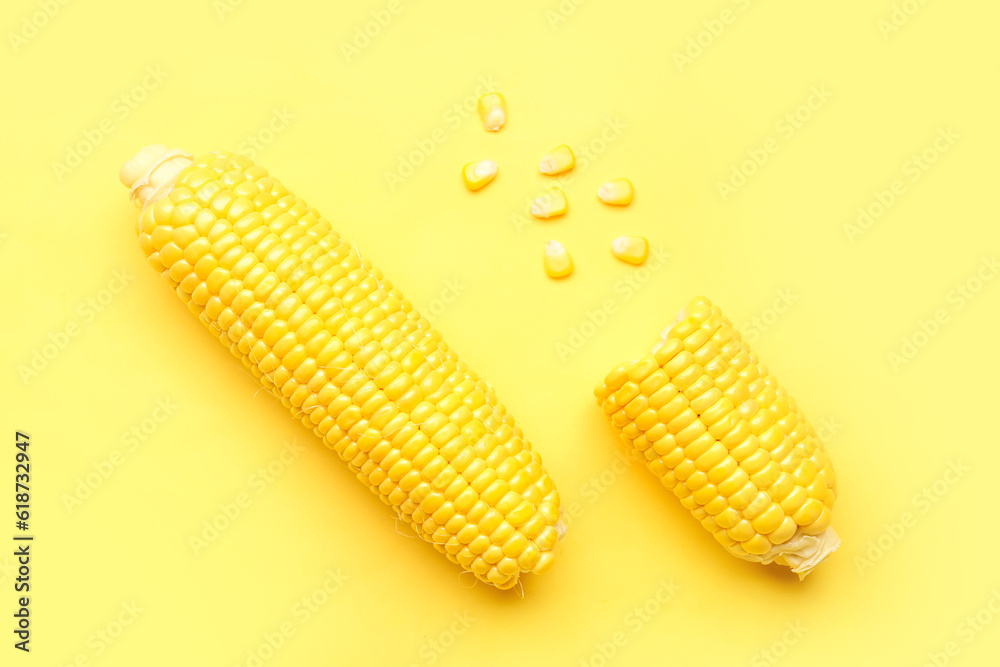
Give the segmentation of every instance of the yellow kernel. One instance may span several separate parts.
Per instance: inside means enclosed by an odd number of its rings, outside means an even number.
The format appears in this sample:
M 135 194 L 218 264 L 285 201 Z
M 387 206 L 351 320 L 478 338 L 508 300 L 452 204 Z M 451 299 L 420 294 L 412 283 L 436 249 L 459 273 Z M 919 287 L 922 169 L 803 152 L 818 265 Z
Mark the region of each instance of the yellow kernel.
M 765 512 L 772 504 L 772 500 L 766 491 L 757 491 L 755 487 L 753 499 L 743 510 L 743 516 L 748 520 L 753 520 Z M 752 484 L 748 484 L 747 487 L 752 487 Z
M 496 162 L 489 160 L 467 163 L 463 169 L 463 177 L 465 185 L 470 191 L 476 191 L 481 189 L 493 181 L 496 177 L 498 173 L 498 166 Z
M 480 534 L 476 525 L 472 523 L 467 523 L 456 532 L 456 537 L 461 544 L 468 545 Z
M 713 536 L 717 541 L 728 549 L 731 549 L 737 543 L 729 537 L 724 530 L 720 530 L 707 524 L 705 527 L 712 532 Z
M 770 460 L 770 453 L 762 449 L 757 449 L 749 456 L 741 462 L 741 467 L 748 473 L 752 475 L 756 473 L 764 467 Z
M 523 551 L 528 544 L 527 538 L 523 534 L 516 532 L 509 537 L 502 547 L 505 555 L 510 558 L 517 558 Z
M 530 572 L 538 561 L 541 554 L 541 552 L 536 544 L 528 543 L 522 551 L 518 559 L 518 563 L 521 569 Z
M 572 170 L 575 166 L 575 157 L 571 148 L 565 144 L 556 147 L 540 160 L 539 167 L 540 172 L 547 175 L 557 175 Z
M 500 574 L 511 577 L 519 573 L 519 569 L 518 564 L 514 557 L 504 557 L 497 563 L 496 567 Z
M 741 511 L 747 508 L 759 493 L 755 486 L 751 483 L 747 482 L 741 489 L 729 497 L 730 504 L 733 508 Z
M 507 519 L 513 526 L 517 527 L 526 523 L 533 515 L 533 505 L 527 501 L 522 500 L 516 507 L 507 514 Z
M 774 500 L 780 502 L 790 493 L 795 486 L 794 478 L 788 472 L 780 472 L 778 476 L 767 490 Z
M 698 469 L 702 471 L 709 471 L 728 457 L 728 452 L 724 446 L 719 442 L 715 442 L 709 449 L 695 460 L 695 464 Z
M 737 468 L 738 464 L 734 458 L 728 455 L 725 459 L 711 469 L 708 473 L 708 478 L 712 483 L 719 484 L 729 477 Z
M 494 132 L 498 131 L 506 124 L 507 112 L 505 99 L 503 95 L 499 93 L 488 93 L 479 98 L 478 104 L 478 112 L 485 128 L 489 131 Z
M 819 519 L 824 510 L 826 509 L 820 501 L 810 497 L 792 516 L 796 523 L 801 526 L 808 526 Z
M 729 509 L 728 504 L 728 500 L 720 495 L 716 495 L 716 497 L 705 503 L 704 510 L 710 515 L 714 517 Z
M 513 491 L 509 491 L 496 503 L 496 509 L 505 516 L 521 503 L 521 495 Z
M 794 534 L 798 527 L 793 518 L 785 515 L 782 521 L 778 528 L 768 535 L 768 539 L 774 544 L 782 544 L 788 541 Z
M 706 505 L 711 502 L 720 497 L 716 488 L 714 485 L 709 484 L 692 492 L 691 497 L 700 505 Z M 695 473 L 696 475 L 701 473 Z
M 730 507 L 727 507 L 715 516 L 715 521 L 721 528 L 726 529 L 732 528 L 740 522 L 741 518 L 740 513 L 736 510 Z
M 780 504 L 772 503 L 766 510 L 751 521 L 754 527 L 760 534 L 768 534 L 773 532 L 779 528 L 785 518 L 785 514 L 781 509 Z
M 480 533 L 469 542 L 469 548 L 470 552 L 476 555 L 483 554 L 491 545 L 491 543 L 488 536 Z
M 533 200 L 530 210 L 532 216 L 541 219 L 547 219 L 564 215 L 568 209 L 568 202 L 564 192 L 559 187 L 553 187 Z
M 807 492 L 811 498 L 821 500 L 825 498 L 827 493 L 828 488 L 826 484 L 825 477 L 821 471 L 817 476 L 806 488 Z
M 599 198 L 606 204 L 620 206 L 627 206 L 633 201 L 634 193 L 634 187 L 630 180 L 626 178 L 619 178 L 605 183 L 601 185 L 598 191 Z
M 478 523 L 478 528 L 482 534 L 489 535 L 500 526 L 503 521 L 502 515 L 494 509 L 489 509 L 486 514 Z
M 480 494 L 483 501 L 492 507 L 496 507 L 500 500 L 509 492 L 509 483 L 500 479 L 495 479 L 493 483 L 491 484 Z
M 770 540 L 759 534 L 754 536 L 747 540 L 742 542 L 741 545 L 749 554 L 760 555 L 767 553 L 771 546 Z
M 773 425 L 758 436 L 761 447 L 769 451 L 773 451 L 787 438 L 779 425 Z M 765 412 L 771 413 L 767 409 Z
M 798 510 L 809 498 L 805 487 L 795 486 L 780 503 L 786 514 L 792 514 Z
M 488 548 L 483 555 L 483 559 L 488 563 L 494 564 L 500 561 L 503 556 L 502 550 L 499 545 L 494 544 Z M 492 574 L 495 570 L 491 570 Z
M 811 535 L 815 535 L 821 533 L 829 527 L 831 519 L 831 514 L 828 508 L 822 507 L 819 515 L 814 521 L 807 525 L 803 525 L 802 528 L 803 533 Z
M 548 526 L 543 529 L 535 541 L 540 548 L 546 550 L 552 549 L 556 544 L 558 537 L 558 531 L 552 526 Z
M 741 541 L 747 540 L 754 536 L 755 533 L 751 523 L 745 519 L 741 519 L 738 523 L 726 530 L 727 535 L 734 540 Z
M 765 409 L 763 410 L 758 410 L 750 421 L 752 433 L 759 436 L 772 425 L 775 421 L 774 413 L 769 410 Z M 759 401 L 753 400 L 754 403 L 759 405 Z
M 818 471 L 814 463 L 809 459 L 804 459 L 792 473 L 798 486 L 807 486 L 812 483 L 816 476 Z
M 643 264 L 647 259 L 649 252 L 649 246 L 648 242 L 645 238 L 636 236 L 622 236 L 617 238 L 613 241 L 611 246 L 613 255 L 620 260 L 630 264 L 639 265 Z
M 550 552 L 542 553 L 537 562 L 531 571 L 537 574 L 541 574 L 549 570 L 552 566 L 554 562 L 554 554 Z
M 559 278 L 567 276 L 573 272 L 573 262 L 568 252 L 562 244 L 557 241 L 551 240 L 546 243 L 544 250 L 543 261 L 545 270 L 548 276 L 552 278 Z
M 718 484 L 719 491 L 721 495 L 728 497 L 732 495 L 744 487 L 749 480 L 749 474 L 745 472 L 742 468 L 736 468 L 733 472 L 727 479 Z
M 515 530 L 508 522 L 502 521 L 498 527 L 490 534 L 490 539 L 493 544 L 499 545 L 503 545 L 511 536 L 515 534 Z
M 779 463 L 772 461 L 768 461 L 762 469 L 751 475 L 751 480 L 759 489 L 768 489 L 778 478 L 781 473 Z
M 471 487 L 467 487 L 460 493 L 459 493 L 453 501 L 453 504 L 457 511 L 467 514 L 479 499 L 478 495 Z

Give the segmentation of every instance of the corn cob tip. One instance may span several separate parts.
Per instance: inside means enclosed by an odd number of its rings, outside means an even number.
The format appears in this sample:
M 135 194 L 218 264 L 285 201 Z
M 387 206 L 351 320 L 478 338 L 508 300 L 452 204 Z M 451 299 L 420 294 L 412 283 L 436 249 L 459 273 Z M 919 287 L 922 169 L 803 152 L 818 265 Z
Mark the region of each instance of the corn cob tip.
M 147 170 L 151 162 L 168 150 L 166 146 L 159 144 L 152 144 L 142 148 L 133 156 L 123 164 L 120 170 L 119 177 L 123 185 L 130 188 L 143 172 Z
M 179 149 L 170 149 L 160 144 L 151 144 L 141 149 L 120 168 L 119 177 L 124 186 L 130 188 L 130 197 L 136 205 L 145 208 L 170 192 L 177 174 L 193 161 L 193 156 Z

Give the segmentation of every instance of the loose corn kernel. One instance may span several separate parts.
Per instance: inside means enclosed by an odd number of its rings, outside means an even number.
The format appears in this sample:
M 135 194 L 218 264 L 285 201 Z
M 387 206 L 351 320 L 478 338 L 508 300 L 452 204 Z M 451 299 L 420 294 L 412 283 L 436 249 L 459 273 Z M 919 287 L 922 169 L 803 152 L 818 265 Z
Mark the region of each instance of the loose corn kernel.
M 829 458 L 805 417 L 721 312 L 706 299 L 695 299 L 683 309 L 674 324 L 666 328 L 650 356 L 617 366 L 595 391 L 597 402 L 626 441 L 701 524 L 730 552 L 749 561 L 784 564 L 803 577 L 839 545 L 839 539 L 830 526 L 831 512 L 836 496 L 836 477 Z
M 649 252 L 649 246 L 648 241 L 644 237 L 632 236 L 622 236 L 615 239 L 612 243 L 612 252 L 615 257 L 627 263 L 638 265 L 643 264 L 647 259 Z
M 575 156 L 571 148 L 565 144 L 556 147 L 549 153 L 542 158 L 539 164 L 539 169 L 541 173 L 548 175 L 558 175 L 572 170 L 575 166 Z
M 543 259 L 544 267 L 548 276 L 552 278 L 559 278 L 567 276 L 573 271 L 573 262 L 571 257 L 565 247 L 559 241 L 551 240 L 546 243 L 544 248 Z
M 634 195 L 634 187 L 630 180 L 626 178 L 619 178 L 605 183 L 600 186 L 598 192 L 599 198 L 606 204 L 618 206 L 627 206 L 633 201 Z
M 540 219 L 547 219 L 564 215 L 568 209 L 568 202 L 564 192 L 558 186 L 550 189 L 545 193 L 539 196 L 532 202 L 530 211 L 533 216 Z
M 505 125 L 507 117 L 507 112 L 505 99 L 503 95 L 499 93 L 488 93 L 480 97 L 478 104 L 478 112 L 485 128 L 489 131 L 494 132 L 498 131 Z
M 498 166 L 496 162 L 489 160 L 467 163 L 463 169 L 463 177 L 465 185 L 470 191 L 475 191 L 479 190 L 495 180 L 498 173 Z
M 559 518 L 559 497 L 540 460 L 488 385 L 470 370 L 400 293 L 317 213 L 246 158 L 219 152 L 196 158 L 155 145 L 141 152 L 122 170 L 121 178 L 145 207 L 137 227 L 140 247 L 150 262 L 206 326 L 250 369 L 253 375 L 346 462 L 364 483 L 422 538 L 479 579 L 506 590 L 516 585 L 522 572 L 540 573 L 552 566 L 554 540 L 564 527 Z M 466 178 L 490 176 L 473 168 Z

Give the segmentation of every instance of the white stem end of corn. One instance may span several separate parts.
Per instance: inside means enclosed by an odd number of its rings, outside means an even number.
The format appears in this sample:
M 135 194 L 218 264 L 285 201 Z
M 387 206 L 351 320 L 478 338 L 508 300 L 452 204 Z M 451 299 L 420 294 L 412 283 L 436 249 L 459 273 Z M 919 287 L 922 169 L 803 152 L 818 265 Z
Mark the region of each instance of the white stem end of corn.
M 165 196 L 172 190 L 174 181 L 179 173 L 193 162 L 193 155 L 179 149 L 171 149 L 159 144 L 153 144 L 143 148 L 124 164 L 120 170 L 119 175 L 121 182 L 130 189 L 130 197 L 136 205 L 144 208 Z
M 802 580 L 818 565 L 837 549 L 842 544 L 839 536 L 832 527 L 828 527 L 822 532 L 816 535 L 807 535 L 799 529 L 787 543 L 772 546 L 772 552 L 763 556 L 763 562 L 769 562 L 773 561 L 790 567 Z

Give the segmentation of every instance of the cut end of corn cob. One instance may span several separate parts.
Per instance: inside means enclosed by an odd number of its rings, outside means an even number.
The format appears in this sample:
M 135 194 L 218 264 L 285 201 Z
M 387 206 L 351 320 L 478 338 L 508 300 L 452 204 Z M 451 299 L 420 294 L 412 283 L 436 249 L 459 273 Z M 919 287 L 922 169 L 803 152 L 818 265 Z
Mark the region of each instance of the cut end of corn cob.
M 572 258 L 564 246 L 559 241 L 551 240 L 546 243 L 544 250 L 543 257 L 544 268 L 548 276 L 552 278 L 561 278 L 570 275 L 574 269 Z
M 559 187 L 554 187 L 538 197 L 532 202 L 530 210 L 532 216 L 541 219 L 547 219 L 564 215 L 568 210 L 568 201 L 563 191 Z
M 482 581 L 503 589 L 515 587 L 522 572 L 542 573 L 551 567 L 564 525 L 560 520 L 560 498 L 540 459 L 489 384 L 469 368 L 400 292 L 315 210 L 246 157 L 216 151 L 196 158 L 156 145 L 142 150 L 122 168 L 121 179 L 145 206 L 137 226 L 140 247 L 150 262 L 206 327 L 250 370 L 254 377 L 346 463 L 362 483 L 393 509 L 421 538 Z
M 633 202 L 634 194 L 634 188 L 630 180 L 626 178 L 620 178 L 605 183 L 601 185 L 598 191 L 599 198 L 606 204 L 618 206 L 626 206 Z
M 648 241 L 644 237 L 632 236 L 622 236 L 615 239 L 612 243 L 612 252 L 615 257 L 622 261 L 635 265 L 640 265 L 644 263 L 648 256 L 649 246 Z
M 790 395 L 780 386 L 719 308 L 700 296 L 689 303 L 665 331 L 649 356 L 617 366 L 595 391 L 598 401 L 626 442 L 658 478 L 728 551 L 745 560 L 786 565 L 803 578 L 838 547 L 841 541 L 830 525 L 831 513 L 837 494 L 834 468 L 818 436 Z
M 466 187 L 471 191 L 478 191 L 493 181 L 496 177 L 498 173 L 498 166 L 496 162 L 489 160 L 484 160 L 478 162 L 468 163 L 463 169 L 463 177 Z
M 570 171 L 575 167 L 575 156 L 571 148 L 566 145 L 560 145 L 554 149 L 548 154 L 541 159 L 539 166 L 540 172 L 547 175 L 556 175 Z
M 144 207 L 148 204 L 170 193 L 177 174 L 191 163 L 192 155 L 180 150 L 171 150 L 161 144 L 153 144 L 143 148 L 122 166 L 119 173 L 120 180 L 130 191 L 131 198 L 136 205 Z
M 478 112 L 485 128 L 489 131 L 494 132 L 498 131 L 505 125 L 507 117 L 507 112 L 505 99 L 501 93 L 488 93 L 480 98 L 478 104 Z

